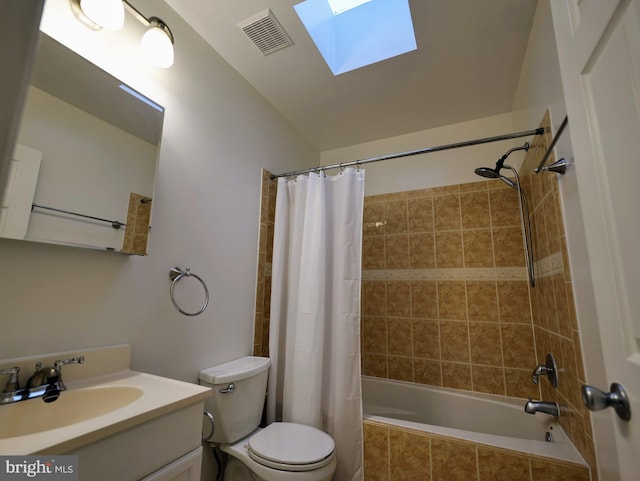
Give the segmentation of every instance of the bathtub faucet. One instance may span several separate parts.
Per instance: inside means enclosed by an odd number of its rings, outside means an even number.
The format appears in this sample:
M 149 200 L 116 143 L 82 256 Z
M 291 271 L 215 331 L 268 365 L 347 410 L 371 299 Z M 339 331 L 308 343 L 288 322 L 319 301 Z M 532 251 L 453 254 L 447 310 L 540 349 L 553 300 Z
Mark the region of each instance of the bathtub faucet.
M 556 417 L 560 416 L 560 411 L 559 406 L 557 402 L 534 401 L 530 397 L 524 408 L 524 412 L 531 414 L 536 414 L 537 412 L 541 412 L 549 414 Z

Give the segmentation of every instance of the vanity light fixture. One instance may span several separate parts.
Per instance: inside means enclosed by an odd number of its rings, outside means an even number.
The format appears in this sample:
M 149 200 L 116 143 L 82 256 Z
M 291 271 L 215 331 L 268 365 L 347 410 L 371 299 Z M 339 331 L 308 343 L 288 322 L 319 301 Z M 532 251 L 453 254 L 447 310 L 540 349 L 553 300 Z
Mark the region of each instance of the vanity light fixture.
M 173 34 L 165 22 L 157 17 L 146 17 L 126 0 L 70 0 L 72 10 L 77 18 L 85 25 L 95 30 L 103 29 L 118 30 L 124 26 L 124 12 L 126 8 L 138 21 L 148 28 L 141 39 L 140 48 L 143 57 L 150 63 L 161 68 L 168 68 L 174 63 L 174 52 L 173 48 L 174 40 Z
M 71 6 L 74 13 L 81 22 L 90 28 L 97 30 L 103 28 L 110 30 L 118 30 L 123 29 L 125 12 L 122 0 L 71 0 Z

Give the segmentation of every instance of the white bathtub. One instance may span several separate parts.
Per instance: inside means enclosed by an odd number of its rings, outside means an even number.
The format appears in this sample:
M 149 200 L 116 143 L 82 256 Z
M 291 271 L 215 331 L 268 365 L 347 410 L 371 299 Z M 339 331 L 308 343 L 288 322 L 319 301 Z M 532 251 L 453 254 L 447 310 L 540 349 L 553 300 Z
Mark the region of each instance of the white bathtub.
M 364 418 L 391 425 L 409 428 L 468 441 L 581 464 L 586 464 L 554 418 L 544 413 L 533 415 L 524 412 L 525 400 L 501 396 L 428 386 L 406 382 L 362 376 L 363 404 Z M 553 442 L 544 441 L 547 431 L 553 438 Z

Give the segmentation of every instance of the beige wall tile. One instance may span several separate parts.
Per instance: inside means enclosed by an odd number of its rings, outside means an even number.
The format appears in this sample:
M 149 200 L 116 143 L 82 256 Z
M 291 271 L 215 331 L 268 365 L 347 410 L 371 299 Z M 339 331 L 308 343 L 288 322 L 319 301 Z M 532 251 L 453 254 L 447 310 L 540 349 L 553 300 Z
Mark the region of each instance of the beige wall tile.
M 541 397 L 540 391 L 538 387 L 532 383 L 532 369 L 515 369 L 505 368 L 504 370 L 506 389 L 506 395 L 512 397 L 540 399 Z
M 362 353 L 362 366 L 363 374 L 365 375 L 384 378 L 388 378 L 387 361 L 387 356 L 382 354 L 378 354 Z
M 532 480 L 537 481 L 589 481 L 589 473 L 587 469 L 582 467 L 566 465 L 545 460 L 538 458 L 533 458 L 531 461 L 531 468 Z
M 384 204 L 375 204 L 368 202 L 366 197 L 363 209 L 363 236 L 379 236 L 385 234 L 385 213 Z
M 415 358 L 414 361 L 414 382 L 427 385 L 440 386 L 442 385 L 442 368 L 440 361 L 436 361 L 427 359 Z
M 414 356 L 427 359 L 440 359 L 440 347 L 439 324 L 437 320 L 412 319 L 413 337 L 413 352 Z
M 503 367 L 502 352 L 502 348 L 500 328 L 499 323 L 475 322 L 469 322 L 470 352 L 472 364 L 478 364 Z
M 498 321 L 498 314 L 497 291 L 495 281 L 466 281 L 468 312 L 469 320 L 496 322 Z
M 529 472 L 529 461 L 528 457 L 514 454 L 510 452 L 482 447 L 478 447 L 479 481 L 530 481 Z
M 441 360 L 463 362 L 470 362 L 469 345 L 469 330 L 468 323 L 463 321 L 440 321 L 439 326 L 440 331 L 441 353 Z
M 533 330 L 531 326 L 520 324 L 500 324 L 503 347 L 503 352 L 504 366 L 514 368 L 534 368 L 537 364 L 533 336 Z
M 364 455 L 364 474 L 367 481 L 389 481 L 389 435 L 387 427 L 369 423 L 365 421 L 363 425 Z
M 367 315 L 381 317 L 386 316 L 386 284 L 382 281 L 362 281 L 362 314 Z
M 430 438 L 426 435 L 397 430 L 390 430 L 389 434 L 390 456 L 390 469 L 391 479 L 395 481 L 405 481 L 420 480 L 429 481 L 431 478 L 431 467 Z
M 442 384 L 443 386 L 457 389 L 472 390 L 471 373 L 471 368 L 470 364 L 457 363 L 447 362 L 443 361 L 441 366 L 442 370 Z
M 505 227 L 503 228 L 493 228 L 494 251 L 495 263 L 496 267 L 508 267 L 525 266 L 525 260 L 523 248 L 523 241 L 521 227 Z
M 438 281 L 438 311 L 440 319 L 461 320 L 467 320 L 466 290 L 464 281 Z
M 385 262 L 385 238 L 382 236 L 378 236 L 374 237 L 363 237 L 362 258 L 362 270 L 379 269 L 384 269 L 386 265 Z
M 476 450 L 474 446 L 438 438 L 431 438 L 432 477 L 433 481 L 478 481 L 478 476 L 476 454 Z
M 412 316 L 417 318 L 438 319 L 438 308 L 437 285 L 436 281 L 412 281 L 410 285 L 411 287 L 411 306 Z
M 435 237 L 433 233 L 420 233 L 418 234 L 410 234 L 409 239 L 409 267 L 415 269 L 436 268 L 435 257 Z
M 500 395 L 505 395 L 505 388 L 504 371 L 502 367 L 472 365 L 471 367 L 473 388 L 474 391 Z
M 531 324 L 531 319 L 529 293 L 529 287 L 527 281 L 497 281 L 497 290 L 499 306 L 500 319 L 502 322 Z
M 397 235 L 385 236 L 386 268 L 389 269 L 405 269 L 409 268 L 409 238 L 407 234 L 401 234 Z
M 439 268 L 460 268 L 464 266 L 463 260 L 462 241 L 462 232 L 458 231 L 448 231 L 446 232 L 436 232 L 435 237 L 436 267 Z
M 493 239 L 491 229 L 479 229 L 477 230 L 463 230 L 463 237 L 464 264 L 466 268 L 483 267 L 494 267 Z
M 390 478 L 394 481 L 417 481 L 415 480 L 428 481 L 431 479 L 430 452 L 430 438 L 426 435 L 397 430 L 390 430 Z
M 409 318 L 411 314 L 411 306 L 410 281 L 386 281 L 387 303 L 387 316 L 392 317 L 402 317 Z
M 433 200 L 430 198 L 416 198 L 408 200 L 408 213 L 409 231 L 415 233 L 434 232 Z
M 387 333 L 387 351 L 389 355 L 412 357 L 413 353 L 412 328 L 412 323 L 411 319 L 404 319 L 388 318 L 387 323 L 388 330 Z
M 489 205 L 489 196 L 487 190 L 482 191 L 468 192 L 460 195 L 460 199 L 462 223 L 462 229 L 487 228 L 491 228 L 491 215 Z
M 408 222 L 407 201 L 396 201 L 392 202 L 384 203 L 384 210 L 385 232 L 386 235 L 404 233 L 408 232 Z
M 386 319 L 383 317 L 364 316 L 361 323 L 362 327 L 362 351 L 369 353 L 387 354 L 386 343 L 387 345 L 387 336 Z
M 414 381 L 414 374 L 413 357 L 388 356 L 388 375 L 390 379 L 412 382 Z
M 493 227 L 519 227 L 521 223 L 520 210 L 518 200 L 518 193 L 514 190 L 510 188 L 501 190 L 493 190 L 489 192 L 491 212 L 491 222 Z
M 459 195 L 446 195 L 448 196 L 434 197 L 434 227 L 436 231 L 451 230 L 461 230 L 461 217 Z

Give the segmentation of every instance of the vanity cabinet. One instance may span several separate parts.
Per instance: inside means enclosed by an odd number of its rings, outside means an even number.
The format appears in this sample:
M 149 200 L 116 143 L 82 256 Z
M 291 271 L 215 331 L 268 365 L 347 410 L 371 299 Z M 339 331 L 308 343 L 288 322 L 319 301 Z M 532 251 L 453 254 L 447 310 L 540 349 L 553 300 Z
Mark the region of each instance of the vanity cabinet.
M 205 403 L 201 401 L 148 421 L 81 447 L 65 454 L 78 455 L 79 481 L 200 481 L 202 415 Z
M 190 453 L 175 461 L 140 481 L 200 481 L 202 457 L 202 447 L 199 447 Z

